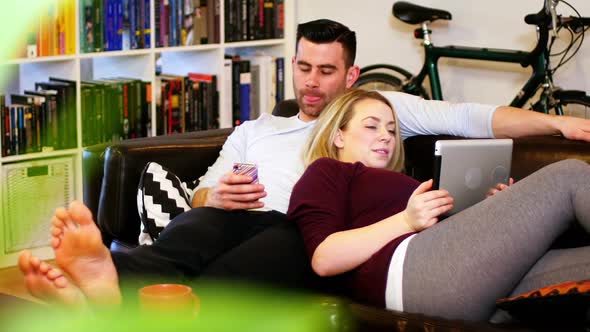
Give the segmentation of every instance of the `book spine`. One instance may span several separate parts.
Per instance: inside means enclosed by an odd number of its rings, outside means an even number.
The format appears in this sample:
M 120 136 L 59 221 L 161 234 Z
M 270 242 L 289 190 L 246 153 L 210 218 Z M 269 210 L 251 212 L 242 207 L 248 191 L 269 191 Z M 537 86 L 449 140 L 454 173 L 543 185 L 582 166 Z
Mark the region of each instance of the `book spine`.
M 264 0 L 264 32 L 263 34 L 265 39 L 270 39 L 274 38 L 274 0 Z
M 142 129 L 142 133 L 143 137 L 148 137 L 152 135 L 151 114 L 152 92 L 152 82 L 144 82 L 145 89 L 145 96 L 146 96 L 144 100 L 145 104 L 143 106 Z
M 222 128 L 232 128 L 232 104 L 233 106 L 232 97 L 232 60 L 225 57 L 223 64 L 223 79 L 220 86 L 221 94 L 223 97 L 219 102 L 219 126 Z
M 130 102 L 129 93 L 129 84 L 125 83 L 122 83 L 122 99 L 123 117 L 122 126 L 123 132 L 122 130 L 122 135 L 124 139 L 127 139 L 131 138 L 130 135 L 130 121 L 129 106 Z
M 220 2 L 222 0 L 213 0 L 214 2 L 215 13 L 214 14 L 214 42 L 216 43 L 221 43 L 220 26 L 221 7 Z
M 232 121 L 233 127 L 237 126 L 241 124 L 240 111 L 240 69 L 239 60 L 234 60 L 232 63 Z
M 81 52 L 88 53 L 94 51 L 94 9 L 92 2 L 85 1 L 81 9 L 82 13 L 81 20 L 82 18 L 81 33 L 81 47 L 80 45 Z
M 124 21 L 123 0 L 115 0 L 115 20 L 114 22 L 115 26 L 114 30 L 115 50 L 123 50 Z
M 93 47 L 93 51 L 97 52 L 101 52 L 104 48 L 104 39 L 105 41 L 104 34 L 105 27 L 104 20 L 104 0 L 93 0 L 93 25 L 92 29 L 93 33 L 93 46 L 89 45 L 89 47 Z
M 240 123 L 250 120 L 250 101 L 251 79 L 250 62 L 247 60 L 243 60 L 239 62 L 240 72 Z
M 275 0 L 274 11 L 275 11 L 274 20 L 274 38 L 284 38 L 284 0 Z
M 155 11 L 154 12 L 155 17 L 154 18 L 155 27 L 156 43 L 155 47 L 163 47 L 163 33 L 161 25 L 161 21 L 162 19 L 161 15 L 161 11 L 163 7 L 163 0 L 154 0 Z M 144 37 L 145 39 L 145 34 Z
M 248 4 L 248 0 L 240 0 L 240 16 L 239 20 L 240 32 L 240 40 L 244 41 L 249 40 L 249 25 L 248 20 L 249 22 Z
M 151 11 L 150 0 L 140 0 L 138 1 L 143 1 L 144 5 L 144 10 L 141 14 L 144 18 L 142 38 L 144 39 L 144 44 L 143 48 L 150 48 L 151 46 L 151 42 L 152 38 L 151 33 L 152 33 L 151 26 Z M 157 6 L 156 9 L 158 8 Z
M 225 29 L 224 34 L 224 41 L 227 42 L 232 42 L 232 33 L 233 35 L 232 26 L 232 16 L 233 14 L 231 8 L 232 0 L 225 0 L 224 13 L 224 25 Z
M 18 147 L 18 131 L 17 108 L 14 106 L 10 106 L 10 143 L 11 155 L 17 155 L 19 154 Z
M 76 4 L 75 0 L 67 0 L 66 4 L 65 19 L 65 26 L 66 42 L 65 53 L 70 55 L 75 54 L 76 50 L 76 45 L 75 41 L 76 33 Z
M 10 112 L 3 101 L 1 111 L 2 131 L 2 156 L 8 156 L 11 154 L 10 143 Z
M 169 45 L 167 46 L 178 46 L 178 39 L 176 25 L 177 27 L 177 0 L 169 0 L 169 11 L 168 15 L 169 19 L 169 23 L 168 27 L 169 33 Z
M 138 1 L 142 2 L 143 4 L 143 0 L 128 0 L 128 14 L 129 26 L 128 30 L 129 38 L 129 49 L 138 49 L 139 47 L 140 24 L 140 20 L 138 14 L 140 14 L 140 7 Z
M 263 39 L 265 38 L 264 31 L 265 17 L 265 13 L 264 6 L 265 0 L 257 0 L 258 4 L 257 10 L 258 9 L 257 26 L 256 33 L 257 35 L 257 39 Z
M 66 9 L 67 1 L 62 0 L 56 4 L 57 12 L 56 28 L 57 34 L 56 41 L 57 39 L 56 51 L 55 55 L 62 55 L 66 54 Z
M 284 100 L 285 94 L 284 88 L 285 84 L 284 79 L 284 58 L 280 57 L 276 59 L 276 102 L 277 104 L 282 101 Z

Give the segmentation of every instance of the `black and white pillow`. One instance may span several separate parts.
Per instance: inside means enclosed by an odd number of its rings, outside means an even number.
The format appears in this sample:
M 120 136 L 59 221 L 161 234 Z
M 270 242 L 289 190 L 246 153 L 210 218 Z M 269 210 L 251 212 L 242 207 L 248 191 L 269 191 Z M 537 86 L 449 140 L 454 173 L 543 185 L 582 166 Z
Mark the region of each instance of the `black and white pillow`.
M 173 173 L 164 167 L 155 162 L 149 162 L 142 172 L 138 188 L 137 199 L 138 210 L 141 221 L 141 230 L 139 238 L 139 244 L 146 245 L 150 245 L 158 238 L 159 234 L 169 223 L 174 217 L 190 209 L 191 197 L 198 181 L 184 183 Z

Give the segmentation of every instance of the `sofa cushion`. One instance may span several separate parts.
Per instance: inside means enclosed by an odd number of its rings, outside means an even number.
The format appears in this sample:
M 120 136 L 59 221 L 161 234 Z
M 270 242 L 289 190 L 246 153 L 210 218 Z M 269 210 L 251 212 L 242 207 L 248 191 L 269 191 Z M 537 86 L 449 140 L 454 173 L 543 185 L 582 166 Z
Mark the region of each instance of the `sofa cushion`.
M 175 216 L 186 211 L 190 210 L 192 193 L 198 182 L 199 181 L 183 182 L 176 175 L 166 168 L 155 162 L 149 162 L 144 168 L 141 174 L 137 195 L 137 205 L 139 214 L 141 221 L 141 230 L 139 238 L 139 244 L 148 245 L 152 244 L 158 237 L 160 232 L 164 229 Z
M 590 280 L 585 280 L 581 281 L 572 281 L 551 285 L 522 294 L 513 297 L 500 299 L 496 303 L 499 308 L 507 311 L 514 317 L 520 320 L 537 322 L 548 321 L 561 321 L 578 322 L 583 323 L 586 319 L 587 312 L 590 308 Z

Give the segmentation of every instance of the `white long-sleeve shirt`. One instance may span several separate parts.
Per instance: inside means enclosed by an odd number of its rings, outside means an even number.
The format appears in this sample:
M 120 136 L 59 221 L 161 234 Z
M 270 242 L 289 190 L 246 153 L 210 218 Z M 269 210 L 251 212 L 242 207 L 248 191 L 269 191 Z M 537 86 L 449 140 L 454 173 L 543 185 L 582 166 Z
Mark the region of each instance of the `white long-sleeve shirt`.
M 257 164 L 259 182 L 265 186 L 267 196 L 260 200 L 266 205 L 261 210 L 275 210 L 286 214 L 293 186 L 303 173 L 302 150 L 307 141 L 315 122 L 303 122 L 296 116 L 288 118 L 262 114 L 257 120 L 245 122 L 236 128 L 224 144 L 217 160 L 200 179 L 199 185 L 196 190 L 216 185 L 220 177 L 231 170 L 234 162 L 252 163 Z M 430 101 L 408 94 L 397 92 L 381 92 L 389 99 L 397 113 L 403 138 L 419 135 L 445 134 L 468 137 L 493 138 L 492 119 L 496 106 L 468 103 L 452 103 L 441 101 Z

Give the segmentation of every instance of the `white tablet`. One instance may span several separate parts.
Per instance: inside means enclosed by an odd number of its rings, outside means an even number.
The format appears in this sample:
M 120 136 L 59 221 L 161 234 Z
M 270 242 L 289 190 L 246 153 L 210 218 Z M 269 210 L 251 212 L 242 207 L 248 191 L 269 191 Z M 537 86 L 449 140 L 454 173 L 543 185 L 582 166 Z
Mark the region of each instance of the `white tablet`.
M 434 189 L 446 189 L 454 199 L 454 208 L 445 215 L 451 215 L 471 206 L 486 198 L 487 192 L 499 183 L 507 184 L 510 176 L 513 143 L 512 139 L 467 139 L 463 140 L 440 140 L 435 143 Z

